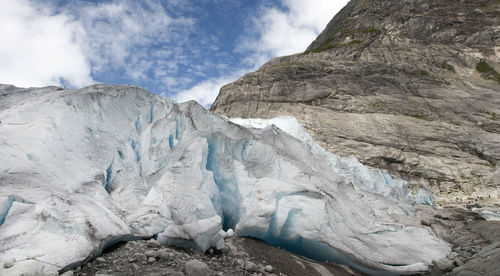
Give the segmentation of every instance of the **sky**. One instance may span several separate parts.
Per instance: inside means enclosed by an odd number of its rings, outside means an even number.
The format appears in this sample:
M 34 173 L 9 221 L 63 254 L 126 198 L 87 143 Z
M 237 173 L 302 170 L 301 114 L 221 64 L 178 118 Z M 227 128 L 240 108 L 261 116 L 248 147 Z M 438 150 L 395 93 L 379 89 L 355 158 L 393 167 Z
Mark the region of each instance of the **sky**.
M 177 101 L 196 100 L 206 108 L 214 101 L 221 86 L 236 80 L 246 73 L 254 71 L 271 58 L 303 52 L 339 10 L 347 4 L 348 0 L 147 0 L 140 1 L 129 0 L 0 0 L 0 83 L 11 84 L 21 87 L 37 87 L 53 85 L 78 88 L 97 83 L 137 85 L 155 93 Z

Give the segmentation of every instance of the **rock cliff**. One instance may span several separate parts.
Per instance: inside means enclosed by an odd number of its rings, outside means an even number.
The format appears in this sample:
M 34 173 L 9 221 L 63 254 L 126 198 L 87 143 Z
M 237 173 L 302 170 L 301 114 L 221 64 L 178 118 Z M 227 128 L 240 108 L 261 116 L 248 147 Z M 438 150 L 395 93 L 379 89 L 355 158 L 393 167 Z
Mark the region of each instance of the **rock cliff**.
M 232 117 L 253 117 L 268 118 L 280 115 L 291 115 L 297 117 L 319 143 L 330 151 L 343 156 L 355 156 L 365 164 L 384 169 L 405 179 L 415 188 L 426 187 L 436 194 L 438 202 L 467 204 L 480 198 L 499 200 L 500 172 L 498 166 L 500 158 L 500 47 L 500 0 L 404 0 L 352 0 L 332 20 L 305 52 L 289 56 L 274 58 L 259 69 L 222 88 L 211 109 L 214 113 Z

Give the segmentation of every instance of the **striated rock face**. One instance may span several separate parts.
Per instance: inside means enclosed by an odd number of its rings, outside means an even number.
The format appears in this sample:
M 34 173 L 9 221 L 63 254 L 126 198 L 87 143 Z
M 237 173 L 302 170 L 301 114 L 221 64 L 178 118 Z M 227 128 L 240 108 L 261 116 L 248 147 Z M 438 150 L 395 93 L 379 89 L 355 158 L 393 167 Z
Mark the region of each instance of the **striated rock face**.
M 304 53 L 273 59 L 259 69 L 222 88 L 211 110 L 216 113 L 231 117 L 253 117 L 268 118 L 280 115 L 292 115 L 299 119 L 319 143 L 330 151 L 343 156 L 355 156 L 365 164 L 384 169 L 405 179 L 416 189 L 423 186 L 430 189 L 441 203 L 456 201 L 466 203 L 472 198 L 499 198 L 500 172 L 498 165 L 500 158 L 500 48 L 500 0 L 466 0 L 460 1 L 438 0 L 407 0 L 403 1 L 385 0 L 352 0 L 330 23 Z

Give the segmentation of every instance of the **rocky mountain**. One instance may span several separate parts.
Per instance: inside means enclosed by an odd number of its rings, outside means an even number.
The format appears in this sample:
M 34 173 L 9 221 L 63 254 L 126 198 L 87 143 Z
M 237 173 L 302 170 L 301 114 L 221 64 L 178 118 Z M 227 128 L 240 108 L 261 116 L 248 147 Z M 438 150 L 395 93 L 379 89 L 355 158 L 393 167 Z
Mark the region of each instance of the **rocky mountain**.
M 386 170 L 408 181 L 414 189 L 426 187 L 436 195 L 438 202 L 469 204 L 472 200 L 491 199 L 497 202 L 500 196 L 500 75 L 500 2 L 496 0 L 352 0 L 332 20 L 305 52 L 289 56 L 274 58 L 259 69 L 222 88 L 218 97 L 210 109 L 215 113 L 230 117 L 269 118 L 281 115 L 292 115 L 299 119 L 311 133 L 314 139 L 331 152 L 344 156 L 355 156 L 365 164 Z

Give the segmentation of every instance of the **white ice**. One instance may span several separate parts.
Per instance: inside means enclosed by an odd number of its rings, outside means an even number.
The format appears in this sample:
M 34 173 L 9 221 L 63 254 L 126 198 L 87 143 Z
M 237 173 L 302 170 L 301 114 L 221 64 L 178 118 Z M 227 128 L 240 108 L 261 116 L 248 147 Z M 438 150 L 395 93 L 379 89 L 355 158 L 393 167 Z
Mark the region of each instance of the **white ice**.
M 0 270 L 0 275 L 16 275 L 23 271 L 60 271 L 79 264 L 116 242 L 158 235 L 159 241 L 205 250 L 211 247 L 223 248 L 225 236 L 234 234 L 256 237 L 318 260 L 326 260 L 347 264 L 371 274 L 412 273 L 426 270 L 433 259 L 445 257 L 450 251 L 449 245 L 436 237 L 412 216 L 415 199 L 408 191 L 405 182 L 378 170 L 364 166 L 353 158 L 341 158 L 320 148 L 293 118 L 278 118 L 273 121 L 292 135 L 264 121 L 261 129 L 243 127 L 211 114 L 194 102 L 177 104 L 136 87 L 97 85 L 78 90 L 64 90 L 56 87 L 22 89 L 0 84 L 0 265 L 12 258 L 17 259 L 14 268 Z
M 472 211 L 478 212 L 485 220 L 492 221 L 500 221 L 500 211 L 498 207 L 496 208 L 488 207 L 484 207 L 482 208 L 472 208 Z

